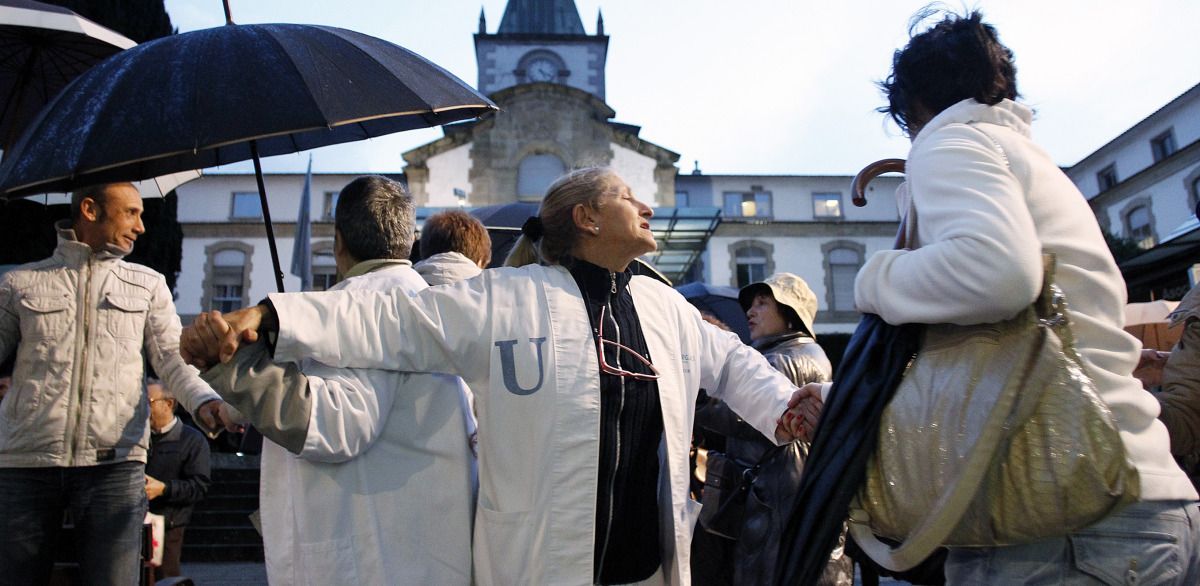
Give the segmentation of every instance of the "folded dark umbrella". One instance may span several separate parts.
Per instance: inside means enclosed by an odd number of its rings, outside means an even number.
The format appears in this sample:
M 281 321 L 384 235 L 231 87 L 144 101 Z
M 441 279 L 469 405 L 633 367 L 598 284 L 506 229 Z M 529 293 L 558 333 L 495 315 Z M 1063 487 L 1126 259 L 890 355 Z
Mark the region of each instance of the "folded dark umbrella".
M 278 284 L 282 282 L 258 160 L 263 156 L 283 154 L 472 118 L 496 109 L 493 103 L 444 69 L 397 45 L 353 31 L 329 27 L 286 24 L 225 25 L 157 39 L 116 54 L 73 81 L 35 120 L 0 167 L 0 191 L 6 196 L 68 190 L 89 184 L 145 179 L 177 172 L 254 159 Z
M 865 480 L 867 462 L 877 446 L 879 423 L 884 409 L 901 381 L 906 366 L 919 350 L 922 326 L 918 324 L 889 325 L 876 315 L 866 313 L 860 322 L 848 345 L 823 408 L 820 422 L 805 465 L 801 484 L 794 498 L 795 505 L 781 538 L 777 583 L 781 585 L 807 585 L 817 583 L 847 519 L 849 504 Z

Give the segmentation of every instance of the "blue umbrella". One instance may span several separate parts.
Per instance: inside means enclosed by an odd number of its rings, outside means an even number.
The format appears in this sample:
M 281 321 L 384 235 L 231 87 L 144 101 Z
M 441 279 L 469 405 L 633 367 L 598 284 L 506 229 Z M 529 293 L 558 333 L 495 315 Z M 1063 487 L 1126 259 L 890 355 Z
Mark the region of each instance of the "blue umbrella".
M 456 77 L 418 55 L 389 42 L 352 31 L 330 27 L 286 24 L 229 25 L 160 38 L 117 54 L 76 79 L 36 119 L 0 166 L 0 192 L 7 196 L 66 190 L 97 183 L 135 180 L 253 159 L 279 290 L 282 280 L 258 158 L 288 153 L 473 118 L 497 109 L 493 103 Z
M 740 337 L 743 343 L 750 344 L 750 339 L 748 323 L 745 313 L 738 300 L 738 290 L 730 287 L 711 285 L 704 283 L 694 282 L 675 287 L 678 292 L 701 311 L 705 311 L 714 315 Z

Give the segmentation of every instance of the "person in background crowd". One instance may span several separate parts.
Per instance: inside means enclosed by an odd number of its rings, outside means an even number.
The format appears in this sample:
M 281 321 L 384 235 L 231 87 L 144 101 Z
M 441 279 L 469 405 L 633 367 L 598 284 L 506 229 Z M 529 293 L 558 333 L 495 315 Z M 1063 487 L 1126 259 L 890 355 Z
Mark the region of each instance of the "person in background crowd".
M 491 240 L 485 227 L 475 218 L 462 210 L 449 210 L 432 215 L 423 224 L 418 250 L 423 259 L 412 267 L 432 286 L 455 282 L 478 275 L 492 260 Z
M 947 584 L 1144 583 L 1190 585 L 1200 583 L 1200 510 L 1195 489 L 1171 457 L 1167 428 L 1156 418 L 1158 405 L 1131 374 L 1139 357 L 1136 340 L 1121 329 L 1127 288 L 1085 198 L 1044 150 L 1030 139 L 1033 110 L 1019 102 L 1013 55 L 977 11 L 962 15 L 947 15 L 894 54 L 892 73 L 882 85 L 889 102 L 885 109 L 911 138 L 906 181 L 897 194 L 909 226 L 914 228 L 906 249 L 875 251 L 859 271 L 855 286 L 855 307 L 893 324 L 986 324 L 1009 319 L 1030 306 L 1043 287 L 1043 252 L 1056 255 L 1056 284 L 1068 299 L 1076 349 L 1083 366 L 1114 415 L 1126 456 L 1140 475 L 1140 501 L 1114 511 L 1100 521 L 1059 538 L 1008 546 L 951 548 L 944 568 Z
M 185 354 L 198 365 L 229 358 L 239 343 L 276 335 L 274 358 L 283 362 L 305 356 L 338 366 L 461 374 L 474 391 L 480 426 L 480 488 L 475 526 L 474 573 L 479 584 L 689 584 L 689 547 L 698 507 L 688 499 L 689 451 L 694 400 L 700 387 L 723 399 L 758 430 L 784 444 L 801 432 L 796 415 L 786 408 L 795 388 L 756 352 L 701 320 L 699 313 L 674 290 L 650 278 L 630 275 L 629 263 L 657 246 L 648 224 L 652 212 L 610 168 L 590 168 L 572 172 L 551 184 L 536 217 L 528 220 L 508 262 L 520 268 L 493 269 L 471 279 L 410 294 L 404 291 L 270 295 L 269 302 L 224 317 L 208 316 L 184 333 Z
M 122 261 L 143 231 L 141 195 L 131 183 L 111 183 L 82 189 L 71 195 L 71 219 L 58 223 L 58 245 L 52 257 L 12 269 L 0 279 L 0 363 L 15 352 L 14 385 L 0 411 L 0 585 L 47 583 L 65 510 L 71 513 L 76 532 L 81 573 L 97 583 L 130 584 L 137 582 L 142 523 L 146 510 L 144 466 L 148 441 L 148 405 L 144 388 L 144 359 L 148 360 L 202 426 L 214 433 L 220 421 L 220 399 L 178 355 L 180 322 L 163 276 L 146 267 Z
M 712 553 L 724 559 L 719 575 L 695 576 L 696 584 L 773 584 L 780 537 L 791 510 L 791 495 L 798 489 L 808 446 L 799 440 L 780 447 L 746 424 L 721 401 L 711 400 L 695 413 L 698 425 L 726 436 L 725 455 L 744 467 L 756 469 L 747 500 L 741 530 L 736 541 L 709 534 L 698 534 L 696 539 L 713 543 Z M 802 278 L 790 273 L 777 273 L 762 282 L 750 284 L 739 291 L 739 301 L 747 316 L 752 346 L 763 354 L 771 365 L 797 385 L 828 382 L 832 377 L 832 365 L 813 337 L 813 323 L 817 308 L 816 296 Z M 841 544 L 835 549 L 819 584 L 823 586 L 850 586 L 853 581 L 853 567 Z
M 150 446 L 145 473 L 145 490 L 149 503 L 150 512 L 164 516 L 165 523 L 164 551 L 162 565 L 155 570 L 156 580 L 180 575 L 180 560 L 185 529 L 190 520 L 193 507 L 204 498 L 211 483 L 210 456 L 207 442 L 201 433 L 182 423 L 175 413 L 177 402 L 173 394 L 160 380 L 149 378 L 146 384 L 150 409 Z
M 393 584 L 469 585 L 471 581 L 471 535 L 474 500 L 473 459 L 469 446 L 472 419 L 461 401 L 463 384 L 458 377 L 377 370 L 333 368 L 308 359 L 280 366 L 271 361 L 265 344 L 259 343 L 243 347 L 229 363 L 216 365 L 202 375 L 264 435 L 260 504 L 268 577 L 272 585 Z M 428 287 L 408 261 L 413 238 L 415 205 L 400 183 L 378 176 L 357 177 L 339 193 L 335 219 L 334 255 L 338 274 L 344 276 L 332 291 L 392 291 L 411 296 Z

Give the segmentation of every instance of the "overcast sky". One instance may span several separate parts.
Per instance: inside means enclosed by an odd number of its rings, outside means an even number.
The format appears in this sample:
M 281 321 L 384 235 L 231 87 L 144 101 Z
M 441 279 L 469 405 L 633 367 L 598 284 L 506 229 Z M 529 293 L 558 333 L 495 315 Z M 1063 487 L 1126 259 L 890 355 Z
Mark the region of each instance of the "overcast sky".
M 602 11 L 610 40 L 607 67 L 607 100 L 620 122 L 642 126 L 641 138 L 681 154 L 679 168 L 688 173 L 696 159 L 706 174 L 851 174 L 873 159 L 906 155 L 908 144 L 896 127 L 874 111 L 883 101 L 874 83 L 887 75 L 893 51 L 906 43 L 909 17 L 927 2 L 904 0 L 740 0 L 576 0 L 587 34 L 594 34 L 598 9 Z M 979 7 L 1015 54 L 1022 99 L 1037 110 L 1033 136 L 1062 165 L 1073 164 L 1200 81 L 1200 2 L 1193 0 L 984 0 L 967 5 Z M 475 86 L 477 78 L 473 38 L 482 4 L 490 34 L 497 32 L 505 0 L 325 0 L 230 0 L 236 23 L 274 22 L 321 24 L 347 28 L 385 39 L 417 52 Z M 403 168 L 402 152 L 441 137 L 440 129 L 415 131 L 313 151 L 316 172 L 397 172 Z M 221 0 L 165 0 L 167 10 L 180 33 L 225 23 Z M 267 171 L 304 171 L 307 154 L 266 160 Z M 218 171 L 248 171 L 249 165 L 221 167 Z

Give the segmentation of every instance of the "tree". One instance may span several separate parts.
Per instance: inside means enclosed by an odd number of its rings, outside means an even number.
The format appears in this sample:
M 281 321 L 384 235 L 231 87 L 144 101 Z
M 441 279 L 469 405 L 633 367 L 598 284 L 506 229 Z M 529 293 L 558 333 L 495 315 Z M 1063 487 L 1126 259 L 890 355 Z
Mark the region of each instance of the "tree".
M 1129 238 L 1114 235 L 1107 230 L 1101 229 L 1107 246 L 1118 264 L 1128 259 L 1140 254 L 1145 251 L 1136 240 Z

